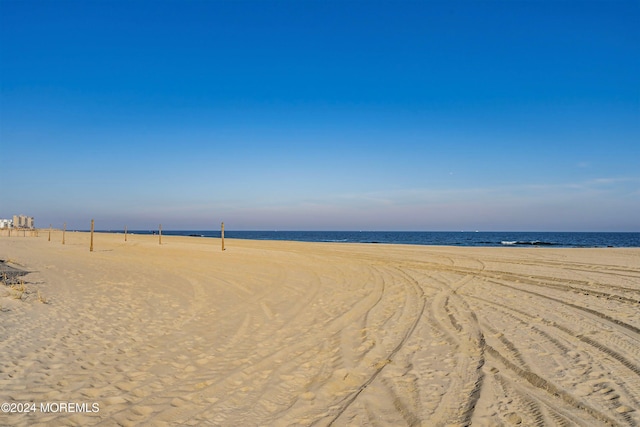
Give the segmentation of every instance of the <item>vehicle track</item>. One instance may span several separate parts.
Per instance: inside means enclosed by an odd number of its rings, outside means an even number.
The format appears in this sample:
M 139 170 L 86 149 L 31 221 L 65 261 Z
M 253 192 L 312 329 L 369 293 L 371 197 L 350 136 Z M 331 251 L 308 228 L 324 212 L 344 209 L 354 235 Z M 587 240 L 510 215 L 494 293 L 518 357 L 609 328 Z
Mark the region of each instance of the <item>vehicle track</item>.
M 550 354 L 565 355 L 582 355 L 583 360 L 580 366 L 591 366 L 590 370 L 585 370 L 582 379 L 576 377 L 575 381 L 588 391 L 587 385 L 589 381 L 594 381 L 588 374 L 598 369 L 609 372 L 610 377 L 619 379 L 607 395 L 601 395 L 595 394 L 590 400 L 594 399 L 600 405 L 604 405 L 610 413 L 620 413 L 616 410 L 624 406 L 619 400 L 620 395 L 634 407 L 638 407 L 638 397 L 640 397 L 639 380 L 629 379 L 629 375 L 637 375 L 638 367 L 634 363 L 610 348 L 590 338 L 577 334 L 573 330 L 554 321 L 536 318 L 536 316 L 503 304 L 476 296 L 471 296 L 476 300 L 487 306 L 482 312 L 495 312 L 498 308 L 501 317 L 509 316 L 524 327 L 537 323 L 558 331 L 558 334 L 551 334 L 536 326 L 529 328 L 544 341 L 536 345 L 545 346 L 543 342 L 548 342 L 558 350 L 549 349 Z M 497 357 L 501 363 L 519 375 L 526 372 L 528 380 L 532 385 L 548 391 L 552 394 L 556 393 L 553 383 L 541 377 L 540 373 L 549 372 L 542 369 L 542 365 L 538 369 L 539 374 L 532 373 L 532 369 L 522 365 L 522 355 L 518 349 L 510 345 L 502 346 L 503 351 L 494 346 L 489 351 L 492 357 Z M 576 342 L 588 343 L 594 351 L 604 353 L 622 365 L 622 370 L 618 369 L 613 371 L 611 366 L 598 368 L 600 364 L 587 352 L 580 349 Z M 588 404 L 582 399 L 572 397 L 567 393 L 562 396 L 566 403 L 570 404 L 596 417 L 599 421 L 603 420 L 603 412 Z M 622 411 L 620 418 L 626 420 L 625 424 L 634 425 L 633 418 Z M 597 380 L 593 383 L 595 388 L 605 380 Z M 568 367 L 572 365 L 568 362 L 563 362 L 562 367 Z M 618 423 L 610 417 L 606 417 L 609 422 Z M 572 370 L 566 368 L 568 373 Z

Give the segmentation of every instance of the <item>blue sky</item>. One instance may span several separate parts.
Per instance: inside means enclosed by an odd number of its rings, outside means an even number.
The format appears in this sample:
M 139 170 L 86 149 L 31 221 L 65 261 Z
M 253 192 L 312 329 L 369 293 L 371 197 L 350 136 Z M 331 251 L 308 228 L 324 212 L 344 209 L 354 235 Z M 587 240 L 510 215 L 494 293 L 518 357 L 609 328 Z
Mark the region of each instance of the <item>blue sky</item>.
M 92 217 L 99 229 L 122 228 L 209 229 L 216 229 L 223 220 L 227 229 L 640 231 L 640 2 L 636 1 L 163 1 L 0 1 L 0 218 L 21 213 L 36 217 L 36 225 L 87 229 Z

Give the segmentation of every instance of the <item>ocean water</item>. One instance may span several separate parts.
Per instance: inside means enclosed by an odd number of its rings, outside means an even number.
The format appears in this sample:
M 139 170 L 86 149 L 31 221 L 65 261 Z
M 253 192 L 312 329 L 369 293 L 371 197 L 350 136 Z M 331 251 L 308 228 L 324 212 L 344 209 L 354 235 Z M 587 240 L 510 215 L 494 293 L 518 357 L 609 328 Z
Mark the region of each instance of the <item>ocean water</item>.
M 225 230 L 225 238 L 261 240 L 278 240 L 320 242 L 370 243 L 462 246 L 488 246 L 497 247 L 504 246 L 527 247 L 537 246 L 550 247 L 640 247 L 640 233 L 598 232 L 431 232 L 357 231 L 239 231 Z M 200 237 L 220 237 L 220 231 L 202 230 L 163 230 L 163 235 L 174 235 Z M 129 233 L 146 234 L 158 233 L 157 231 L 140 230 Z

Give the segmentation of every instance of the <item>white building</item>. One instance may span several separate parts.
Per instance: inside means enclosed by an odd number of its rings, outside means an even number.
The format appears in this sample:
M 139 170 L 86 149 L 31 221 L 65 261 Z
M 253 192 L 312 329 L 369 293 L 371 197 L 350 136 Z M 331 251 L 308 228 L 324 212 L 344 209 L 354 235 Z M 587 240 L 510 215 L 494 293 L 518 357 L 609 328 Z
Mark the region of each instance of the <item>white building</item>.
M 13 226 L 13 221 L 10 219 L 0 219 L 0 229 L 5 229 L 14 227 Z

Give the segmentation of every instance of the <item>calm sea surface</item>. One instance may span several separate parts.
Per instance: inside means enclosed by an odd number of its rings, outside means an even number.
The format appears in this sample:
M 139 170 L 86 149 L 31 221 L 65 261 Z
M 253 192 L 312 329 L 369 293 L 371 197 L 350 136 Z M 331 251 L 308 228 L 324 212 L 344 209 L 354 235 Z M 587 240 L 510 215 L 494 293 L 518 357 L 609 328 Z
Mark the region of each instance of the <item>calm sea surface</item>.
M 586 232 L 406 232 L 362 231 L 235 231 L 225 230 L 225 238 L 261 240 L 281 240 L 315 242 L 379 243 L 429 245 L 474 246 L 520 246 L 524 247 L 539 246 L 568 247 L 640 247 L 640 233 Z M 200 237 L 220 237 L 220 231 L 202 230 L 185 230 L 177 231 L 163 230 L 163 235 L 174 235 Z M 146 234 L 158 233 L 150 230 L 137 230 L 129 233 Z

